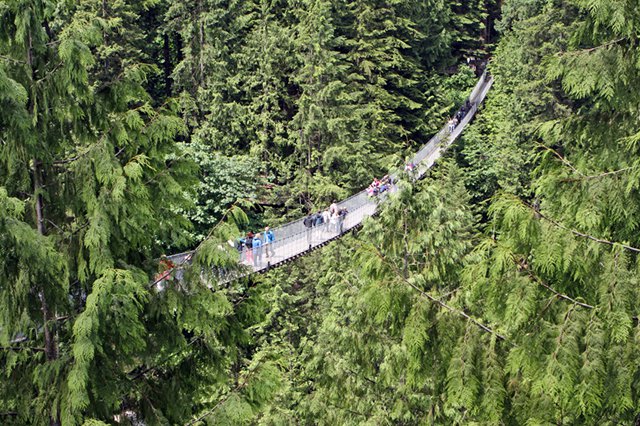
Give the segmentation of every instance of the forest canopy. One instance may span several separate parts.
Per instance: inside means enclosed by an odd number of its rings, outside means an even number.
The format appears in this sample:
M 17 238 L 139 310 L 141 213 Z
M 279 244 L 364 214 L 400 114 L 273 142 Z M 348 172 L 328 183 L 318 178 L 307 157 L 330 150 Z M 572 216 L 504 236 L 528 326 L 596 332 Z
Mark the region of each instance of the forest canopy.
M 425 0 L 421 2 L 365 0 L 0 0 L 0 366 L 0 423 L 10 425 L 400 424 L 597 425 L 640 424 L 640 221 L 640 101 L 640 8 L 636 0 Z M 494 86 L 470 125 L 420 181 L 402 174 L 393 191 L 359 230 L 266 274 L 225 281 L 221 275 L 244 271 L 232 244 L 241 235 L 298 218 L 363 189 L 373 180 L 400 166 L 446 124 L 466 100 L 486 60 Z M 170 266 L 165 255 L 195 249 L 189 265 Z M 163 286 L 162 274 L 174 268 L 180 277 Z

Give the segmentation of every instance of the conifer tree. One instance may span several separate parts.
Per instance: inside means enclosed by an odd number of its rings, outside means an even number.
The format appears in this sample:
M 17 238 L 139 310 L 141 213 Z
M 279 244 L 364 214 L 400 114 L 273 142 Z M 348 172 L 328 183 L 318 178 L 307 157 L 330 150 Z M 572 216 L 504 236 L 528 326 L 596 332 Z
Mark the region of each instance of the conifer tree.
M 348 88 L 347 106 L 351 120 L 348 125 L 352 130 L 352 139 L 345 142 L 353 158 L 347 161 L 350 167 L 347 177 L 361 187 L 373 175 L 384 174 L 393 161 L 391 155 L 404 155 L 408 151 L 413 150 L 430 136 L 430 123 L 437 115 L 427 105 L 428 96 L 433 94 L 427 84 L 430 80 L 421 73 L 427 71 L 421 65 L 434 58 L 424 58 L 412 50 L 412 43 L 425 37 L 416 23 L 416 16 L 410 8 L 405 8 L 402 2 L 381 3 L 363 0 L 352 2 L 345 7 L 345 12 L 340 23 L 340 32 L 345 39 L 345 48 L 349 66 L 346 83 Z M 437 14 L 433 14 L 433 22 L 437 21 Z M 423 16 L 422 28 L 426 27 Z
M 553 5 L 532 9 L 529 2 L 506 2 L 503 19 L 499 27 L 504 33 L 497 47 L 491 65 L 491 70 L 495 83 L 485 108 L 474 126 L 466 130 L 452 150 L 462 152 L 458 160 L 466 165 L 464 177 L 477 202 L 487 200 L 499 190 L 528 196 L 532 165 L 530 152 L 535 145 L 536 131 L 541 121 L 557 117 L 566 110 L 556 86 L 546 84 L 544 58 L 566 48 L 567 32 L 573 16 L 569 9 Z
M 520 198 L 502 193 L 491 203 L 491 237 L 479 245 L 465 275 L 465 288 L 474 304 L 483 304 L 484 316 L 501 327 L 513 345 L 503 357 L 505 378 L 510 384 L 508 414 L 517 424 L 525 421 L 588 424 L 631 423 L 637 414 L 637 345 L 637 257 L 635 181 L 635 146 L 629 143 L 638 132 L 637 105 L 630 95 L 638 85 L 637 50 L 631 28 L 637 24 L 635 14 L 627 14 L 631 3 L 588 2 L 574 1 L 540 5 L 533 11 L 528 3 L 514 1 L 509 5 L 508 32 L 503 40 L 505 49 L 496 60 L 496 77 L 503 110 L 517 104 L 515 117 L 506 119 L 506 126 L 521 125 L 520 118 L 527 122 L 530 141 L 524 146 L 513 145 L 509 150 L 521 150 L 535 160 L 536 169 L 530 174 L 531 184 Z M 528 63 L 522 71 L 507 58 L 524 40 L 527 56 L 543 54 L 542 67 Z M 505 137 L 501 128 L 490 131 L 489 137 Z M 541 95 L 522 98 L 524 91 Z M 563 33 L 564 39 L 549 36 Z M 537 35 L 544 27 L 545 37 Z
M 297 350 L 289 381 L 265 418 L 276 421 L 286 414 L 328 423 L 489 424 L 606 424 L 633 423 L 638 415 L 637 251 L 636 149 L 638 106 L 634 94 L 638 84 L 636 19 L 631 2 L 610 3 L 602 1 L 532 2 L 512 0 L 505 9 L 504 38 L 494 59 L 495 95 L 463 149 L 467 184 L 478 198 L 494 197 L 479 208 L 489 219 L 483 236 L 474 239 L 468 233 L 474 222 L 456 169 L 445 166 L 439 182 L 420 186 L 420 191 L 401 186 L 397 198 L 382 206 L 380 217 L 366 224 L 360 238 L 349 241 L 316 261 L 322 264 L 312 320 L 320 324 L 305 327 L 305 343 L 295 345 L 275 339 L 272 352 Z M 286 325 L 274 335 L 281 337 L 298 327 Z M 357 259 L 358 271 L 342 266 Z M 484 188 L 478 185 L 487 177 L 492 180 Z M 287 311 L 287 321 L 296 317 Z
M 445 418 L 439 394 L 445 393 L 447 366 L 453 355 L 447 348 L 455 346 L 457 333 L 461 330 L 474 337 L 477 346 L 491 338 L 473 323 L 468 329 L 456 306 L 455 283 L 462 266 L 462 260 L 470 248 L 469 233 L 473 228 L 473 217 L 465 204 L 466 196 L 454 169 L 445 173 L 443 183 L 431 182 L 418 188 L 403 182 L 397 195 L 383 206 L 380 217 L 367 223 L 358 238 L 350 238 L 304 263 L 300 268 L 309 272 L 302 276 L 292 273 L 287 281 L 296 285 L 279 300 L 290 308 L 278 307 L 283 325 L 273 318 L 269 321 L 270 333 L 264 338 L 273 353 L 294 351 L 297 355 L 288 368 L 288 380 L 277 401 L 265 412 L 266 419 L 276 422 L 284 415 L 293 416 L 301 422 L 315 420 L 327 424 L 402 422 L 408 424 L 418 424 L 429 419 L 442 422 Z M 305 287 L 307 277 L 317 285 Z M 438 340 L 445 342 L 441 347 L 430 343 Z M 351 267 L 352 262 L 358 264 L 358 272 Z M 473 369 L 472 379 L 479 373 Z
M 495 22 L 500 11 L 500 2 L 495 0 L 478 0 L 468 1 L 454 0 L 449 3 L 452 11 L 451 20 L 452 46 L 453 54 L 457 57 L 483 57 L 487 54 L 489 47 L 493 40 Z
M 346 88 L 345 77 L 348 68 L 344 55 L 340 50 L 345 39 L 336 31 L 337 9 L 331 2 L 324 0 L 311 0 L 296 10 L 296 51 L 301 65 L 295 79 L 300 95 L 296 102 L 297 112 L 292 121 L 292 138 L 297 139 L 297 157 L 291 160 L 291 170 L 298 170 L 299 191 L 307 197 L 313 195 L 326 201 L 344 193 L 339 188 L 345 185 L 344 176 L 347 171 L 349 162 L 345 155 L 345 145 L 341 142 L 351 138 L 352 134 L 347 122 L 348 111 L 345 105 Z
M 402 1 L 387 5 L 363 2 L 350 4 L 323 1 L 303 2 L 203 2 L 175 5 L 168 12 L 169 26 L 179 29 L 183 38 L 197 41 L 194 22 L 207 21 L 202 34 L 202 50 L 185 46 L 184 58 L 175 71 L 176 81 L 185 92 L 185 115 L 194 128 L 193 138 L 201 144 L 231 155 L 240 150 L 251 155 L 256 161 L 255 173 L 263 176 L 277 188 L 264 197 L 268 205 L 289 207 L 294 214 L 299 204 L 312 204 L 346 194 L 343 188 L 351 190 L 362 187 L 371 177 L 388 171 L 390 155 L 400 155 L 427 139 L 434 129 L 432 119 L 440 116 L 431 68 L 445 52 L 447 38 L 441 29 L 447 12 L 441 0 L 418 7 L 406 7 Z M 201 66 L 207 68 L 202 81 L 192 78 Z M 434 45 L 430 48 L 424 48 L 427 40 Z
M 190 206 L 187 197 L 194 170 L 174 141 L 185 128 L 172 100 L 155 109 L 143 86 L 153 67 L 141 62 L 135 34 L 136 8 L 127 2 L 84 1 L 77 4 L 21 0 L 0 5 L 0 101 L 6 114 L 0 115 L 0 259 L 0 355 L 4 369 L 0 398 L 4 424 L 81 424 L 94 418 L 113 423 L 118 418 L 141 419 L 149 423 L 181 423 L 199 408 L 193 405 L 209 387 L 224 380 L 243 328 L 231 302 L 239 288 L 230 288 L 213 293 L 206 286 L 218 278 L 202 273 L 214 267 L 233 267 L 237 255 L 216 243 L 238 233 L 233 224 L 217 226 L 194 258 L 196 272 L 184 271 L 188 278 L 157 293 L 153 277 L 164 243 L 180 244 L 181 232 L 189 225 L 176 209 Z

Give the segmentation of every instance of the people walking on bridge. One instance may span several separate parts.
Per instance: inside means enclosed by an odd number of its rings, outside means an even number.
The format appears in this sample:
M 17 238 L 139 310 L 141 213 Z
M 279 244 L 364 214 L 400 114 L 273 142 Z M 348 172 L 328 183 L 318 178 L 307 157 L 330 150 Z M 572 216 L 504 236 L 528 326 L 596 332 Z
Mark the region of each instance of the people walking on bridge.
M 260 233 L 259 233 L 254 236 L 254 237 L 252 241 L 253 259 L 253 265 L 256 266 L 262 263 L 262 261 L 263 247 L 262 249 L 263 244 Z
M 244 237 L 240 237 L 235 240 L 235 247 L 238 252 L 239 257 L 239 261 L 241 262 L 245 259 L 243 259 L 244 255 L 245 239 Z
M 379 185 L 379 193 L 381 193 L 386 191 L 389 189 L 390 189 L 391 184 L 391 180 L 389 176 L 390 175 L 386 175 L 380 180 Z
M 324 222 L 323 215 L 321 211 L 318 211 L 314 217 L 314 226 L 316 227 L 320 227 Z
M 247 263 L 253 263 L 253 241 L 254 235 L 252 232 L 248 232 L 245 238 L 245 247 L 246 259 L 245 259 Z
M 418 153 L 415 158 L 421 158 L 414 164 L 407 156 L 405 164 L 405 172 L 413 172 L 413 179 L 417 179 L 420 174 L 430 168 L 435 160 L 439 157 L 440 152 L 433 152 L 432 148 L 448 137 L 442 133 L 454 131 L 459 120 L 455 120 L 451 116 L 448 120 L 449 127 L 435 136 L 430 144 Z M 282 257 L 297 255 L 302 251 L 300 246 L 304 244 L 304 238 L 300 234 L 303 229 L 300 224 L 299 218 L 286 227 L 277 237 L 281 238 L 286 235 L 287 248 L 280 250 Z M 322 212 L 323 229 L 344 233 L 344 222 L 347 216 L 347 209 L 341 209 L 334 199 L 326 212 Z M 341 205 L 353 205 L 353 215 L 349 216 L 350 222 L 347 230 L 359 224 L 363 217 L 375 212 L 378 204 L 361 199 L 361 194 L 357 194 L 356 198 L 341 203 Z M 474 94 L 470 99 L 466 99 L 460 110 L 468 115 L 472 114 L 483 101 L 491 85 L 480 81 L 474 90 Z M 239 238 L 236 247 L 241 253 L 240 257 L 242 262 L 250 265 L 262 258 L 258 259 L 258 254 L 254 255 L 253 233 L 248 232 L 245 238 Z M 313 241 L 312 230 L 315 224 L 316 213 L 310 213 L 302 220 L 304 231 L 307 235 L 307 242 L 311 248 Z M 264 240 L 256 242 L 256 246 L 269 245 L 266 249 L 268 258 L 274 255 L 273 240 L 270 239 L 268 228 L 265 228 Z M 227 283 L 235 280 L 240 276 L 232 271 L 218 269 L 219 276 Z M 158 273 L 155 277 L 162 278 L 169 277 L 179 283 L 180 277 L 180 267 L 173 272 L 167 270 L 165 275 Z M 182 254 L 171 258 L 179 265 L 187 263 L 189 258 Z M 397 191 L 395 178 L 390 175 L 388 186 L 390 192 Z M 379 182 L 376 178 L 371 186 L 372 192 Z M 490 84 L 492 78 L 486 73 L 485 77 Z M 317 243 L 324 241 L 328 238 L 318 239 Z M 291 231 L 295 235 L 290 235 Z
M 332 232 L 338 233 L 339 231 L 339 219 L 340 221 L 339 211 L 335 211 L 335 212 L 331 214 L 330 223 Z
M 274 243 L 275 245 L 275 235 L 273 231 L 267 226 L 266 228 L 265 226 L 264 238 L 264 242 L 266 258 L 268 259 L 271 257 L 275 256 Z
M 408 160 L 405 164 L 404 172 L 413 180 L 417 177 L 417 169 L 415 163 L 412 162 L 414 161 Z
M 229 240 L 228 241 L 229 244 L 240 253 L 242 253 L 242 247 L 244 246 L 244 242 L 242 238 L 239 237 L 234 240 L 231 239 Z
M 366 191 L 369 197 L 373 197 L 378 195 L 380 187 L 380 181 L 376 178 L 374 178 L 374 179 L 367 189 Z

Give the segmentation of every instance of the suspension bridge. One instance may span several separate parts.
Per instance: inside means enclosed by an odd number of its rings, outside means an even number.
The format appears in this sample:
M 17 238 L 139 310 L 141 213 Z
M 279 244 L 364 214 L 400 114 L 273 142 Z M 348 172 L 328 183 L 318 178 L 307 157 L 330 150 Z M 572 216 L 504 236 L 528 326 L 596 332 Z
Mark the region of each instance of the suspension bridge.
M 262 256 L 248 256 L 247 250 L 252 250 L 245 248 L 239 254 L 241 263 L 245 265 L 248 273 L 261 273 L 282 265 L 325 245 L 342 236 L 361 225 L 366 218 L 375 214 L 380 200 L 375 197 L 370 197 L 365 189 L 337 203 L 339 209 L 346 209 L 348 213 L 341 222 L 339 226 L 328 226 L 322 225 L 310 228 L 304 227 L 304 217 L 272 229 L 276 239 L 272 244 L 273 256 L 266 257 L 266 247 L 262 246 Z M 419 180 L 428 171 L 447 148 L 455 141 L 475 116 L 478 107 L 484 100 L 493 83 L 493 78 L 485 70 L 469 96 L 470 108 L 452 131 L 448 123 L 422 147 L 411 160 L 415 167 L 413 172 Z M 190 251 L 172 255 L 167 257 L 177 266 L 188 263 L 195 252 Z

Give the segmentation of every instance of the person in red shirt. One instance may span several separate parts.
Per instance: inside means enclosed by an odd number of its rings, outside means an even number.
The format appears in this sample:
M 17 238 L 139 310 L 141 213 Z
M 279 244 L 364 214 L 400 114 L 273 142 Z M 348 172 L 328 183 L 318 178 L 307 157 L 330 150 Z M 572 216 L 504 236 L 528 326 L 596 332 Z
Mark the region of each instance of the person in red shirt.
M 154 282 L 155 280 L 158 287 L 161 291 L 164 287 L 165 283 L 172 279 L 171 275 L 175 267 L 175 263 L 164 254 L 161 257 L 159 264 L 159 272 L 155 276 Z

